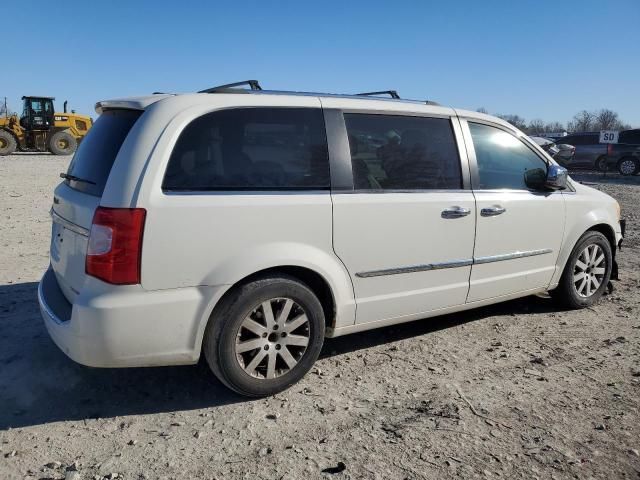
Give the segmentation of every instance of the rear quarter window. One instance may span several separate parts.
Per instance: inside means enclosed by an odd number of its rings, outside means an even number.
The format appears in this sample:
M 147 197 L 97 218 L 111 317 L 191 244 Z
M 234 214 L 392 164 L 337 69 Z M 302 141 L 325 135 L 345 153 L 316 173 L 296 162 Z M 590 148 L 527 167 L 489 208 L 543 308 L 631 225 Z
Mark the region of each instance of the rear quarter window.
M 164 191 L 263 190 L 305 190 L 328 189 L 330 184 L 327 142 L 322 111 L 314 108 L 266 108 L 242 108 L 216 111 L 195 119 L 182 132 L 172 152 L 162 185 Z
M 88 194 L 96 196 L 102 196 L 109 175 L 116 157 L 123 143 L 131 129 L 143 112 L 135 110 L 107 110 L 101 114 L 80 144 L 66 173 L 87 181 L 64 180 L 70 187 Z

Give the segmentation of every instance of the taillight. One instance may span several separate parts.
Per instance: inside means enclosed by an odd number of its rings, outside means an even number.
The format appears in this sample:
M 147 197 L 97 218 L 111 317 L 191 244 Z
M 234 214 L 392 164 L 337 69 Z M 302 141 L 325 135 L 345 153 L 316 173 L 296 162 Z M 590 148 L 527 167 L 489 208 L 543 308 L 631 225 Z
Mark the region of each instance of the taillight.
M 141 208 L 116 208 L 98 207 L 94 215 L 88 242 L 85 270 L 87 274 L 112 284 L 140 284 L 140 270 L 142 241 L 146 214 L 146 210 Z
M 609 156 L 613 156 L 613 144 L 608 144 L 607 149 L 607 155 Z

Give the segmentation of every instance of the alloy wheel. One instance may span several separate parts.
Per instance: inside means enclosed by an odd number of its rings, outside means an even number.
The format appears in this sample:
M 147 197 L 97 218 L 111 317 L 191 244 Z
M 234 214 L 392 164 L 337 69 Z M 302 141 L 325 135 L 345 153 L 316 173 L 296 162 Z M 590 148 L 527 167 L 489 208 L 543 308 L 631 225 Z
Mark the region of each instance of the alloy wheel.
M 606 257 L 602 248 L 596 244 L 589 244 L 577 257 L 574 267 L 573 284 L 579 296 L 586 298 L 590 297 L 598 290 L 602 283 L 606 272 Z
M 625 160 L 620 163 L 620 172 L 625 175 L 629 175 L 633 173 L 636 167 L 635 164 L 636 163 L 632 160 Z
M 245 318 L 240 326 L 236 338 L 235 349 L 236 359 L 243 370 L 252 377 L 262 379 L 272 379 L 284 375 L 293 369 L 297 365 L 304 355 L 310 340 L 310 324 L 306 312 L 298 303 L 289 298 L 274 298 L 263 302 L 252 310 Z

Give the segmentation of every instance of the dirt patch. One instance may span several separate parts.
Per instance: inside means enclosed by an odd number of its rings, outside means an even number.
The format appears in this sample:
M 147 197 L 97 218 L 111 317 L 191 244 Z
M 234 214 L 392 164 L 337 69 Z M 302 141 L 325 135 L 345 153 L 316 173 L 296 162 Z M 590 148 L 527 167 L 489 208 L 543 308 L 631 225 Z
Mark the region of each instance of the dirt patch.
M 21 154 L 0 160 L 0 479 L 80 478 L 171 479 L 200 478 L 374 478 L 385 479 L 475 477 L 530 478 L 637 478 L 640 465 L 640 239 L 636 230 L 640 200 L 640 177 L 622 179 L 616 175 L 576 174 L 618 199 L 629 222 L 628 234 L 619 256 L 621 280 L 613 293 L 592 309 L 562 312 L 548 299 L 532 297 L 495 306 L 330 340 L 313 372 L 291 390 L 268 399 L 248 401 L 229 392 L 202 366 L 140 369 L 92 369 L 73 364 L 54 346 L 43 327 L 36 301 L 37 282 L 48 264 L 51 193 L 70 158 Z

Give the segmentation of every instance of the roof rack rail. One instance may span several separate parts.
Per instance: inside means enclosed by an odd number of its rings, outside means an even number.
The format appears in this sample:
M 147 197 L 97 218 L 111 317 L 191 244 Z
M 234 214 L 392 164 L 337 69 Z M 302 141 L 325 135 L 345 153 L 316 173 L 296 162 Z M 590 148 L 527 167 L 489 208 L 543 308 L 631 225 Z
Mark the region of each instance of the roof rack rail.
M 400 97 L 396 90 L 387 90 L 385 91 L 381 91 L 371 92 L 359 93 L 355 95 L 358 96 L 372 96 L 389 95 L 391 98 L 396 99 L 400 99 Z
M 262 90 L 262 88 L 257 80 L 248 80 L 244 81 L 227 84 L 221 85 L 202 90 L 197 93 L 211 93 L 224 92 L 235 87 L 243 86 L 248 85 L 252 91 L 257 91 Z

